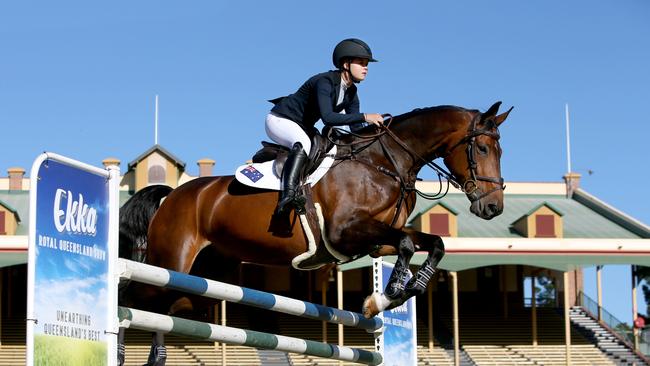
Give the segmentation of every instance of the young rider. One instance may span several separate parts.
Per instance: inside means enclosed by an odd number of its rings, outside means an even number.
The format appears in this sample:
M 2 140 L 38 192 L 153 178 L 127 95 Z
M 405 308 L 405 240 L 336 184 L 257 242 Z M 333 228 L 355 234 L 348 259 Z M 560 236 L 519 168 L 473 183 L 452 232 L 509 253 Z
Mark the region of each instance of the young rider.
M 321 73 L 311 77 L 293 94 L 272 100 L 275 105 L 266 118 L 266 133 L 275 142 L 291 149 L 282 173 L 282 191 L 276 212 L 280 213 L 301 204 L 298 189 L 300 174 L 310 152 L 312 136 L 317 132 L 314 125 L 320 118 L 326 126 L 340 126 L 349 125 L 353 132 L 369 123 L 380 127 L 384 119 L 379 113 L 360 113 L 356 85 L 366 78 L 369 62 L 376 62 L 368 45 L 359 39 L 350 38 L 339 42 L 333 52 L 332 61 L 337 70 Z

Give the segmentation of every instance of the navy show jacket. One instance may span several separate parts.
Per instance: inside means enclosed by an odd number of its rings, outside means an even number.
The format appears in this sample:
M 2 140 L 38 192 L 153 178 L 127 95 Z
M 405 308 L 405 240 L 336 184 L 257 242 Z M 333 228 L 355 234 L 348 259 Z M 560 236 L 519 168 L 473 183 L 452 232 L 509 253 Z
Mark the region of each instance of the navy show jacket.
M 359 102 L 356 85 L 352 85 L 346 89 L 342 103 L 336 107 L 339 95 L 341 82 L 341 71 L 328 71 L 311 77 L 292 95 L 271 100 L 275 105 L 271 111 L 280 116 L 294 121 L 309 133 L 313 129 L 316 122 L 321 119 L 326 126 L 337 126 L 361 123 L 365 121 L 364 115 L 359 112 Z M 346 114 L 340 114 L 342 110 L 346 110 Z

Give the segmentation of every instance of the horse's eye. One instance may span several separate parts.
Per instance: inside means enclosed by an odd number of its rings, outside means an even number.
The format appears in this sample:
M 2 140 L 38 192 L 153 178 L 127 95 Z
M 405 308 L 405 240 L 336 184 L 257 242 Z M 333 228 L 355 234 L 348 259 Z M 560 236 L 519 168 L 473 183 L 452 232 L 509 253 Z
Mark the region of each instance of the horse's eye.
M 489 154 L 488 153 L 488 148 L 487 146 L 482 144 L 478 144 L 477 147 L 478 150 L 480 154 L 485 155 Z

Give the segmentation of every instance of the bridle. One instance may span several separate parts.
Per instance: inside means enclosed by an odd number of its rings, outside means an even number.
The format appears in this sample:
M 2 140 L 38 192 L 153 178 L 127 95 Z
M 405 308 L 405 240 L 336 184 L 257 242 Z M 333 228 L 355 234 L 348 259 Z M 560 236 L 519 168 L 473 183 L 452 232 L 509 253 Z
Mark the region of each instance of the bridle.
M 479 112 L 472 120 L 468 129 L 467 135 L 449 150 L 443 157 L 450 155 L 459 145 L 466 144 L 466 152 L 470 175 L 470 179 L 465 180 L 461 187 L 461 189 L 467 196 L 471 202 L 477 201 L 497 191 L 505 189 L 504 181 L 503 177 L 489 177 L 478 175 L 478 165 L 475 160 L 476 140 L 476 136 L 485 135 L 492 138 L 497 141 L 501 138 L 498 129 L 485 128 L 481 129 L 477 128 L 477 123 L 481 115 Z M 477 181 L 484 181 L 497 184 L 496 187 L 484 193 L 478 186 Z M 459 182 L 455 181 L 457 185 Z
M 439 157 L 444 158 L 449 155 L 460 145 L 466 144 L 466 153 L 470 175 L 470 179 L 465 180 L 462 184 L 448 171 L 431 160 L 425 159 L 417 154 L 388 128 L 393 118 L 391 115 L 384 115 L 389 119 L 382 131 L 387 134 L 407 152 L 437 172 L 440 176 L 444 176 L 452 185 L 466 194 L 470 202 L 475 202 L 497 191 L 505 189 L 504 180 L 502 177 L 489 177 L 478 175 L 478 165 L 475 158 L 476 142 L 476 136 L 485 135 L 498 141 L 500 137 L 498 129 L 484 128 L 476 128 L 482 114 L 478 113 L 473 118 L 468 128 L 467 133 L 463 138 L 446 152 Z M 496 187 L 484 193 L 478 186 L 477 181 L 484 181 L 498 184 Z

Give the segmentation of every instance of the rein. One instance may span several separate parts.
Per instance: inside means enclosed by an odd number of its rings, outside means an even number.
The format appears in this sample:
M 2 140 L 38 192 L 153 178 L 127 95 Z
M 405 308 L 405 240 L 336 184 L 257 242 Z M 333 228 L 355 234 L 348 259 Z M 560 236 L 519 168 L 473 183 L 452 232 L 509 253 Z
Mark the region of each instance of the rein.
M 503 177 L 489 177 L 478 175 L 478 165 L 475 159 L 476 136 L 485 135 L 498 141 L 500 137 L 499 133 L 487 128 L 480 129 L 476 127 L 481 114 L 479 112 L 471 121 L 466 135 L 448 151 L 440 157 L 445 158 L 459 146 L 465 143 L 470 176 L 462 185 L 453 175 L 432 160 L 425 159 L 415 152 L 394 133 L 389 129 L 394 117 L 388 113 L 383 115 L 388 121 L 377 134 L 362 135 L 339 129 L 331 129 L 327 135 L 328 141 L 339 146 L 349 146 L 367 143 L 357 149 L 351 151 L 349 156 L 338 157 L 341 160 L 354 158 L 354 155 L 368 147 L 378 140 L 384 153 L 396 168 L 396 164 L 392 156 L 381 141 L 381 137 L 387 134 L 400 146 L 413 157 L 418 159 L 437 173 L 441 187 L 438 193 L 432 195 L 421 192 L 415 188 L 415 181 L 406 180 L 397 173 L 392 172 L 381 166 L 376 169 L 400 181 L 402 194 L 398 203 L 398 213 L 406 191 L 414 191 L 423 198 L 431 200 L 440 199 L 448 193 L 450 184 L 465 193 L 472 203 L 499 190 L 505 189 Z M 334 141 L 331 137 L 332 130 L 342 131 L 358 138 L 354 143 L 344 144 Z M 498 184 L 498 186 L 486 192 L 482 192 L 476 181 L 484 181 Z M 446 178 L 447 184 L 446 190 L 442 194 L 442 177 Z M 364 161 L 355 159 L 368 165 L 375 166 Z

